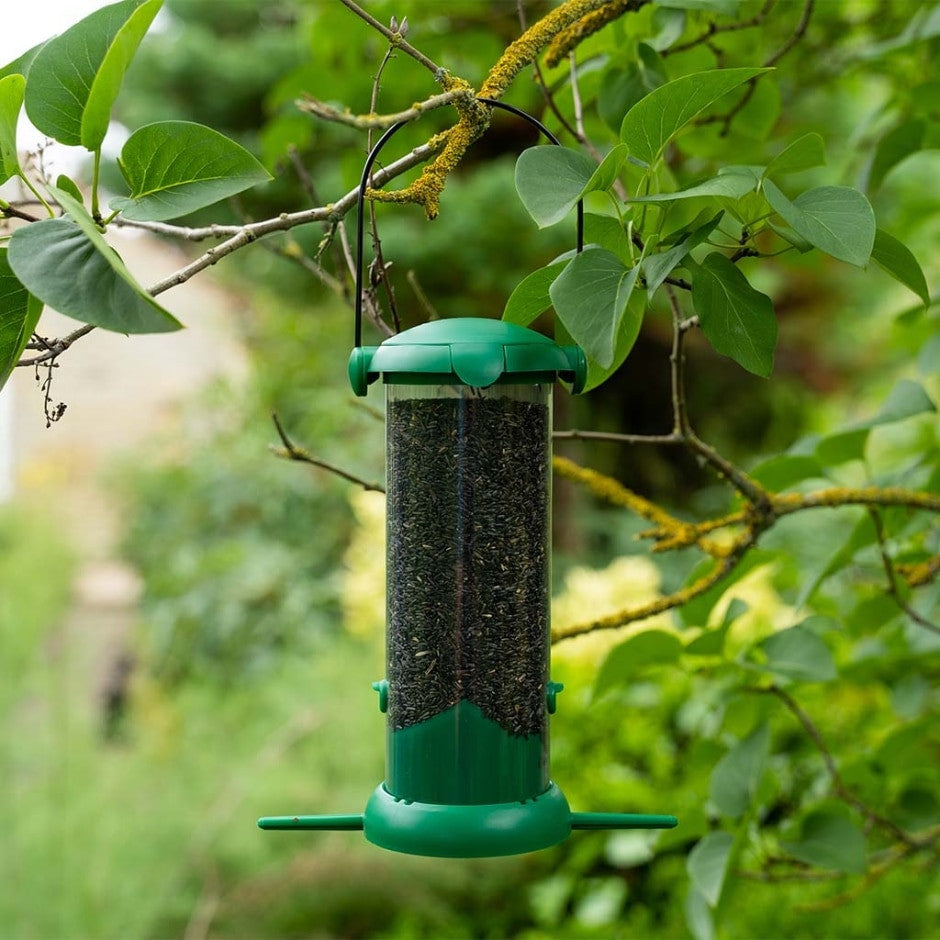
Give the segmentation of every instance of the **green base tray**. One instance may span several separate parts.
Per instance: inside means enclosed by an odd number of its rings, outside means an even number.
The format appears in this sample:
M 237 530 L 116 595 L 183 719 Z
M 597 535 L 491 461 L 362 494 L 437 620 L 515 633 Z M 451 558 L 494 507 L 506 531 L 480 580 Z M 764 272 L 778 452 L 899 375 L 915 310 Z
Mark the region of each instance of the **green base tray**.
M 549 788 L 535 799 L 516 803 L 456 805 L 411 802 L 396 799 L 381 785 L 375 790 L 362 815 L 264 817 L 257 822 L 262 829 L 362 830 L 369 841 L 383 848 L 408 854 L 452 858 L 487 857 L 520 854 L 546 848 L 562 841 L 574 830 L 674 828 L 677 824 L 676 817 L 668 815 L 601 813 L 572 813 L 565 797 L 557 786 L 550 784 Z

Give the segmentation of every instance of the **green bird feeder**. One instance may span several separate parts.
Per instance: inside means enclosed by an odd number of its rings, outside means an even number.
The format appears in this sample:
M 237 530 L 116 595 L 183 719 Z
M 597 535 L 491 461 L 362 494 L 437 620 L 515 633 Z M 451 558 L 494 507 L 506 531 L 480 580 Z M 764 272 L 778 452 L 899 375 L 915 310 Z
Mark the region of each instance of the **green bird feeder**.
M 355 346 L 349 360 L 349 376 L 356 395 L 365 395 L 369 383 L 381 379 L 386 388 L 387 480 L 387 677 L 373 685 L 387 720 L 386 777 L 371 796 L 362 814 L 265 817 L 258 821 L 262 829 L 363 830 L 367 841 L 396 852 L 439 857 L 476 857 L 510 855 L 542 849 L 563 841 L 573 830 L 672 828 L 678 821 L 670 815 L 574 812 L 549 775 L 549 720 L 563 686 L 550 680 L 551 395 L 555 380 L 567 381 L 575 394 L 583 388 L 587 366 L 582 350 L 513 324 L 484 318 L 442 319 L 407 330 L 374 347 L 361 346 L 363 196 L 378 149 L 404 124 L 397 124 L 387 131 L 367 159 L 360 186 Z M 500 102 L 487 102 L 524 117 L 557 142 L 536 119 Z M 584 239 L 579 205 L 578 248 Z

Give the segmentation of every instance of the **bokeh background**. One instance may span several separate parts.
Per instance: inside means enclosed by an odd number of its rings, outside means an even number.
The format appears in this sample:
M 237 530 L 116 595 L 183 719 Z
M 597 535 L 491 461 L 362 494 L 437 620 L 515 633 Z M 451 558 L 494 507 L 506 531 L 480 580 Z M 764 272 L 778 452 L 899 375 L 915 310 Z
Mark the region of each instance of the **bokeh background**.
M 369 684 L 383 674 L 384 501 L 322 471 L 276 459 L 271 414 L 315 454 L 372 481 L 384 473 L 380 391 L 357 403 L 344 380 L 352 327 L 349 307 L 291 259 L 258 245 L 163 297 L 188 329 L 170 337 L 91 336 L 62 357 L 48 394 L 68 410 L 47 429 L 40 375 L 22 368 L 0 398 L 3 454 L 0 466 L 0 796 L 0 935 L 11 938 L 552 937 L 687 936 L 685 854 L 707 827 L 708 778 L 724 749 L 718 689 L 709 680 L 662 671 L 617 694 L 591 699 L 596 670 L 617 637 L 595 637 L 557 647 L 553 672 L 568 685 L 553 726 L 553 774 L 576 808 L 676 812 L 684 825 L 671 833 L 582 834 L 545 853 L 503 860 L 421 860 L 380 852 L 356 834 L 260 833 L 255 817 L 284 812 L 358 812 L 383 773 L 383 722 Z M 349 190 L 359 173 L 366 142 L 357 130 L 315 122 L 293 105 L 303 93 L 366 112 L 384 43 L 333 0 L 169 0 L 126 79 L 115 117 L 126 129 L 173 117 L 203 122 L 239 140 L 266 161 L 275 182 L 190 222 L 254 220 L 311 204 L 311 195 L 286 152 L 292 148 L 323 202 Z M 690 348 L 690 410 L 701 435 L 744 466 L 876 409 L 897 377 L 917 376 L 937 399 L 937 310 L 916 310 L 913 295 L 877 271 L 851 272 L 814 255 L 765 270 L 759 287 L 773 296 L 782 328 L 775 375 L 764 383 L 697 343 Z M 938 8 L 928 3 L 829 0 L 817 6 L 809 30 L 726 137 L 702 127 L 685 142 L 677 175 L 722 162 L 763 162 L 771 129 L 779 140 L 814 130 L 824 136 L 829 160 L 806 183 L 867 185 L 876 143 L 909 114 L 936 132 L 940 105 Z M 497 315 L 523 275 L 570 245 L 568 230 L 535 231 L 513 192 L 513 158 L 534 140 L 528 128 L 500 118 L 447 187 L 441 217 L 430 226 L 414 207 L 380 209 L 381 231 L 406 326 L 427 316 L 410 276 L 442 315 Z M 929 857 L 867 884 L 850 903 L 827 906 L 826 898 L 854 883 L 740 884 L 723 919 L 726 936 L 937 936 L 940 887 Z M 559 484 L 556 494 L 555 623 L 561 625 L 654 597 L 682 583 L 694 559 L 651 562 L 633 536 L 643 526 Z M 381 20 L 408 15 L 413 43 L 475 83 L 519 30 L 516 3 L 496 0 L 377 0 L 366 5 Z M 558 399 L 556 425 L 652 434 L 669 428 L 669 316 L 652 314 L 623 371 L 582 400 Z M 919 764 L 935 779 L 939 743 L 926 724 L 938 705 L 934 670 L 880 676 L 839 691 L 833 731 L 865 751 L 885 745 L 883 712 L 911 719 L 884 759 Z M 690 517 L 723 505 L 727 493 L 695 462 L 663 450 L 580 443 L 563 450 Z M 882 226 L 906 239 L 934 285 L 940 270 L 940 156 L 927 143 L 869 191 Z M 798 559 L 791 565 L 760 567 L 735 587 L 756 630 L 791 622 L 801 582 L 838 548 L 844 516 L 782 529 L 773 546 Z M 145 285 L 182 266 L 198 247 L 125 230 L 114 243 Z M 759 29 L 727 33 L 718 45 L 739 64 L 752 64 L 791 35 L 800 5 L 782 1 Z M 396 110 L 433 92 L 427 74 L 399 55 L 383 73 L 379 110 Z M 4 62 L 99 4 L 18 11 L 34 34 L 4 34 Z M 879 436 L 873 459 L 938 447 L 934 415 Z M 590 127 L 603 128 L 593 70 L 585 66 L 581 82 Z M 395 139 L 403 153 L 450 119 L 437 113 Z M 544 115 L 540 93 L 525 73 L 508 100 Z M 324 232 L 310 226 L 277 247 L 309 256 Z M 775 774 L 803 772 L 781 740 Z M 60 336 L 69 324 L 49 313 L 39 331 Z M 82 169 L 74 154 L 49 153 L 53 167 Z M 753 17 L 761 3 L 715 4 Z M 935 826 L 940 812 L 928 799 L 921 818 Z M 525 3 L 530 21 L 553 4 Z

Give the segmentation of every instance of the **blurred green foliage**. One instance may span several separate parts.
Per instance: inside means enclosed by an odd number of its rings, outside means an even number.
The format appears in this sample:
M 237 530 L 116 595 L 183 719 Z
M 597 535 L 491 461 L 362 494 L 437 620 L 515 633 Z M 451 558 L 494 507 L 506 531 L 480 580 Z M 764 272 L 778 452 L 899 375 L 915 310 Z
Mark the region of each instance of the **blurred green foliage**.
M 348 310 L 290 262 L 255 248 L 221 274 L 252 301 L 238 328 L 253 359 L 245 385 L 216 387 L 192 402 L 179 439 L 157 442 L 147 459 L 117 472 L 131 505 L 127 552 L 147 584 L 126 742 L 103 746 L 95 703 L 70 672 L 68 650 L 50 656 L 48 642 L 67 595 L 69 556 L 47 527 L 0 517 L 0 635 L 11 678 L 0 691 L 9 819 L 0 919 L 11 937 L 293 936 L 492 937 L 931 936 L 940 913 L 935 841 L 893 866 L 890 834 L 836 792 L 826 756 L 771 684 L 796 700 L 828 746 L 845 789 L 919 839 L 940 824 L 940 743 L 936 731 L 940 646 L 886 595 L 880 550 L 864 509 L 849 508 L 787 518 L 762 539 L 763 564 L 734 587 L 745 608 L 723 600 L 642 626 L 681 634 L 684 646 L 673 662 L 618 673 L 608 657 L 631 631 L 560 645 L 553 676 L 567 685 L 553 727 L 553 774 L 576 808 L 676 812 L 682 825 L 669 833 L 579 834 L 559 848 L 518 860 L 429 861 L 379 854 L 353 835 L 258 834 L 253 817 L 283 809 L 356 812 L 382 774 L 382 721 L 368 684 L 382 673 L 381 623 L 357 624 L 352 603 L 382 592 L 376 519 L 353 515 L 347 486 L 327 474 L 272 459 L 272 410 L 299 443 L 370 480 L 381 477 L 382 422 L 352 401 L 342 373 L 352 333 Z M 678 190 L 729 163 L 763 163 L 807 131 L 824 136 L 828 164 L 802 172 L 800 187 L 851 183 L 867 191 L 882 226 L 908 243 L 936 284 L 940 204 L 937 195 L 936 5 L 843 0 L 816 4 L 809 29 L 728 126 L 706 122 L 683 137 L 656 182 Z M 305 93 L 364 113 L 385 44 L 335 1 L 230 2 L 168 0 L 166 26 L 143 47 L 118 109 L 128 127 L 174 117 L 205 122 L 250 146 L 278 176 L 273 184 L 197 221 L 258 217 L 311 204 L 286 151 L 293 146 L 325 201 L 354 186 L 366 145 L 362 134 L 300 115 L 292 102 Z M 797 458 L 849 422 L 874 416 L 899 377 L 918 381 L 938 400 L 937 306 L 925 311 L 880 271 L 849 272 L 819 255 L 790 256 L 778 262 L 744 263 L 756 287 L 773 297 L 781 332 L 774 379 L 762 384 L 700 342 L 689 347 L 690 414 L 702 436 L 750 468 L 794 445 Z M 383 244 L 406 325 L 427 315 L 405 277 L 411 270 L 441 315 L 497 314 L 517 280 L 572 244 L 566 226 L 535 232 L 512 190 L 512 158 L 535 140 L 501 117 L 450 182 L 431 229 L 415 207 L 378 207 Z M 586 133 L 609 145 L 627 106 L 668 76 L 764 61 L 791 37 L 803 4 L 778 4 L 760 27 L 716 33 L 713 42 L 669 52 L 710 29 L 760 14 L 759 2 L 651 4 L 589 39 L 577 52 Z M 556 624 L 676 589 L 694 568 L 689 551 L 654 564 L 637 558 L 639 525 L 559 486 Z M 669 313 L 660 297 L 626 366 L 597 392 L 558 406 L 565 425 L 659 434 L 669 428 Z M 375 0 L 370 13 L 410 18 L 409 42 L 475 83 L 519 30 L 514 2 Z M 830 481 L 939 489 L 937 415 L 930 412 L 872 430 L 864 443 L 830 440 Z M 688 456 L 579 443 L 568 451 L 691 517 L 728 508 L 729 496 Z M 892 509 L 882 520 L 895 560 L 918 565 L 938 552 L 936 522 Z M 383 75 L 379 109 L 395 110 L 436 90 L 427 73 L 399 54 Z M 451 119 L 438 113 L 395 138 L 403 154 Z M 559 127 L 525 74 L 509 97 Z M 906 597 L 925 618 L 940 609 L 937 581 Z M 574 107 L 565 65 L 546 76 L 565 115 Z M 292 235 L 309 254 L 324 233 L 313 225 Z M 794 655 L 780 647 L 782 632 L 800 622 Z M 690 204 L 669 217 L 677 228 L 699 210 Z M 614 670 L 612 688 L 594 689 L 601 669 Z M 526 3 L 530 21 L 554 4 Z

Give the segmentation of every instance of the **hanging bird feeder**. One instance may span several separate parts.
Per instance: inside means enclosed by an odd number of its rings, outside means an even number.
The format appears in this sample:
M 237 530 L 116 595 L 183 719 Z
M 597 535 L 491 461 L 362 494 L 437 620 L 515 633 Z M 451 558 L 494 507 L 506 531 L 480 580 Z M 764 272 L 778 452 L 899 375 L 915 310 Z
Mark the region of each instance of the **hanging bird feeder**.
M 357 233 L 356 340 L 348 368 L 355 394 L 364 396 L 368 384 L 381 378 L 386 388 L 387 488 L 387 677 L 374 685 L 387 720 L 386 780 L 373 792 L 362 815 L 266 817 L 258 821 L 263 829 L 362 830 L 369 842 L 398 852 L 443 857 L 476 857 L 518 854 L 555 845 L 577 829 L 646 829 L 675 827 L 675 816 L 573 812 L 549 774 L 548 722 L 563 686 L 550 680 L 551 394 L 558 378 L 581 391 L 587 368 L 583 352 L 516 325 L 484 318 L 441 319 L 404 331 L 376 347 L 361 346 L 363 203 L 371 168 L 380 148 L 404 123 L 392 125 L 368 156 L 361 181 Z M 533 117 L 500 102 L 486 101 L 531 121 L 557 145 L 557 139 Z M 583 243 L 582 206 L 578 206 L 578 249 Z

